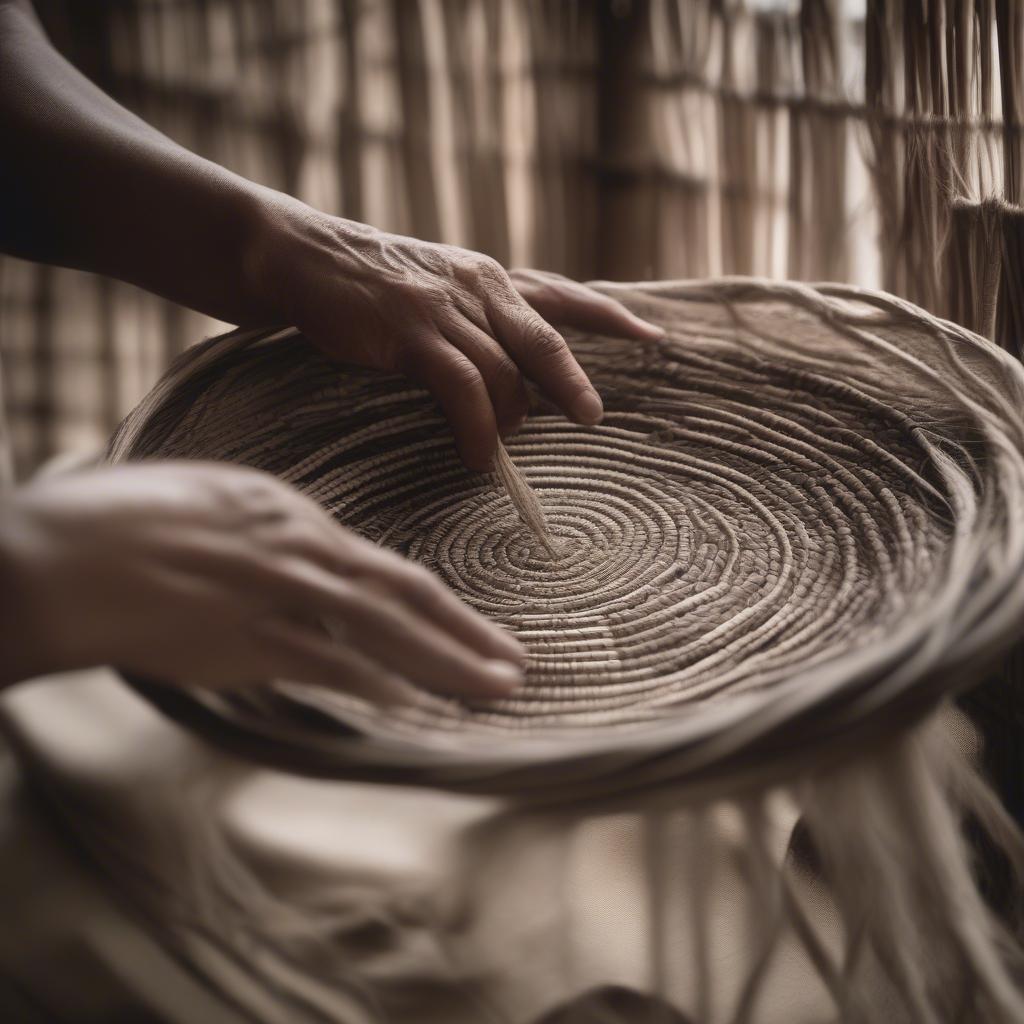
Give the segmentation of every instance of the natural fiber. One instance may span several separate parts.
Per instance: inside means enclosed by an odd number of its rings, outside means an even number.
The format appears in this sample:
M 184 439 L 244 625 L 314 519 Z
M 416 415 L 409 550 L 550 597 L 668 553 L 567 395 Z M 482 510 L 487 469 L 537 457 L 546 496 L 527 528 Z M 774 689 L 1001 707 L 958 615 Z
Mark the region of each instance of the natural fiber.
M 782 756 L 798 737 L 801 763 L 840 728 L 860 740 L 863 729 L 891 728 L 938 700 L 963 662 L 996 655 L 1017 624 L 1014 602 L 1021 599 L 1024 370 L 988 344 L 893 299 L 842 288 L 820 289 L 739 281 L 614 291 L 668 330 L 667 340 L 654 346 L 577 338 L 576 351 L 605 396 L 607 414 L 600 428 L 573 427 L 536 398 L 533 414 L 507 447 L 540 499 L 561 556 L 554 560 L 490 480 L 460 467 L 446 426 L 426 395 L 396 379 L 338 369 L 290 333 L 233 336 L 202 348 L 177 367 L 114 440 L 112 457 L 215 457 L 262 467 L 295 484 L 350 527 L 430 567 L 467 602 L 514 631 L 530 649 L 529 686 L 508 700 L 471 707 L 448 702 L 385 718 L 344 699 L 291 686 L 271 704 L 202 698 L 216 715 L 280 735 L 289 701 L 315 705 L 400 748 L 422 746 L 425 723 L 446 736 L 442 763 L 502 762 L 505 736 L 518 763 L 524 742 L 539 760 L 617 748 L 616 762 L 635 760 L 648 745 L 692 765 L 720 764 L 734 745 L 739 759 L 755 762 L 762 744 Z M 326 724 L 300 742 L 309 764 L 346 762 L 345 741 Z M 878 692 L 893 706 L 877 721 Z
M 539 502 L 535 505 L 501 456 L 497 474 L 518 498 L 459 465 L 448 429 L 426 395 L 400 380 L 331 365 L 293 332 L 235 334 L 201 346 L 180 362 L 113 439 L 110 457 L 221 458 L 261 467 L 291 482 L 351 528 L 430 567 L 467 602 L 516 633 L 529 650 L 528 685 L 508 700 L 470 705 L 433 699 L 414 709 L 383 714 L 354 699 L 281 681 L 234 697 L 138 684 L 159 705 L 227 747 L 313 773 L 500 793 L 558 803 L 565 822 L 627 806 L 646 808 L 653 832 L 650 879 L 655 903 L 669 890 L 674 846 L 663 823 L 680 808 L 691 808 L 686 841 L 701 846 L 703 809 L 713 797 L 735 800 L 745 837 L 744 870 L 761 923 L 732 1020 L 752 1020 L 767 966 L 790 928 L 845 1020 L 877 1020 L 880 990 L 893 1020 L 1016 1020 L 1024 1010 L 1012 973 L 1021 965 L 1009 937 L 988 913 L 972 881 L 959 823 L 968 816 L 992 835 L 1018 870 L 1024 851 L 1013 825 L 938 728 L 906 732 L 944 698 L 977 681 L 1018 636 L 1024 615 L 1024 368 L 997 346 L 892 297 L 840 287 L 736 280 L 603 288 L 668 332 L 653 346 L 577 336 L 573 347 L 605 399 L 606 416 L 599 428 L 574 427 L 535 395 L 527 424 L 506 446 Z M 801 812 L 826 875 L 843 939 L 838 952 L 822 939 L 769 851 L 769 788 L 780 783 Z M 295 956 L 271 918 L 254 922 L 224 877 L 221 896 L 203 911 L 207 930 L 239 915 L 266 955 Z M 699 901 L 714 864 L 704 842 L 687 901 L 698 952 L 712 912 Z M 659 986 L 672 986 L 665 923 L 651 933 Z M 699 961 L 695 1019 L 709 1021 L 712 964 Z M 477 851 L 459 869 L 465 886 L 481 882 L 488 859 Z
M 549 531 L 543 509 L 536 494 L 525 477 L 512 460 L 504 444 L 499 442 L 495 458 L 495 473 L 513 505 L 521 521 L 531 532 L 550 558 L 555 559 L 559 558 L 559 551 Z

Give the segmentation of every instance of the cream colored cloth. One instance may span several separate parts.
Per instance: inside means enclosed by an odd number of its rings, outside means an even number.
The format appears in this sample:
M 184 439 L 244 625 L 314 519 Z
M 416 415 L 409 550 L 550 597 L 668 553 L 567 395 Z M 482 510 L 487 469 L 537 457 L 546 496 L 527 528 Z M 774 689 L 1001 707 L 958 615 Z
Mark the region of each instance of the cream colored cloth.
M 347 910 L 365 917 L 349 934 L 362 936 L 362 950 L 351 966 L 362 979 L 380 986 L 386 1019 L 415 1024 L 493 1021 L 527 1024 L 587 991 L 609 983 L 663 993 L 685 1010 L 694 1006 L 698 956 L 688 929 L 684 879 L 695 869 L 686 859 L 687 836 L 672 845 L 683 856 L 670 866 L 668 888 L 652 903 L 647 819 L 640 813 L 594 818 L 573 828 L 557 815 L 515 810 L 497 801 L 414 790 L 306 780 L 239 764 L 203 746 L 164 720 L 105 671 L 25 683 L 4 696 L 3 717 L 30 775 L 55 806 L 71 806 L 111 848 L 132 845 L 156 877 L 180 882 L 187 869 L 188 845 L 179 829 L 182 793 L 204 777 L 234 777 L 218 813 L 239 855 L 265 887 L 290 900 L 324 900 L 343 922 Z M 231 1005 L 258 1022 L 367 1019 L 354 1006 L 347 1015 L 337 994 L 318 992 L 308 998 L 332 1017 L 305 1016 L 274 989 L 279 963 L 254 973 L 229 964 L 211 945 L 193 943 L 188 955 L 223 1001 L 223 1010 L 166 955 L 181 939 L 168 921 L 135 921 L 43 825 L 8 794 L 3 913 L 7 920 L 31 917 L 32 928 L 0 944 L 5 972 L 43 993 L 44 964 L 59 950 L 85 949 L 101 974 L 111 974 L 144 1005 L 159 1005 L 162 1021 L 232 1022 Z M 715 870 L 707 870 L 713 926 L 708 955 L 717 987 L 707 995 L 708 1021 L 729 1020 L 757 929 L 744 898 L 738 835 L 728 814 L 713 817 Z M 765 1024 L 818 1024 L 835 1016 L 821 985 L 787 934 L 754 1019 Z M 793 876 L 820 928 L 828 925 L 812 880 Z M 665 919 L 667 963 L 652 963 L 650 938 L 655 921 Z M 793 821 L 780 806 L 773 855 L 782 861 Z M 553 934 L 561 955 L 550 958 Z M 478 869 L 467 873 L 468 854 Z
M 54 826 L 9 753 L 0 767 L 0 919 L 0 1020 L 17 1024 L 144 1022 L 148 1024 L 178 1024 L 185 1021 L 206 1024 L 244 1024 L 245 1018 L 188 972 L 108 891 L 80 858 L 65 834 Z

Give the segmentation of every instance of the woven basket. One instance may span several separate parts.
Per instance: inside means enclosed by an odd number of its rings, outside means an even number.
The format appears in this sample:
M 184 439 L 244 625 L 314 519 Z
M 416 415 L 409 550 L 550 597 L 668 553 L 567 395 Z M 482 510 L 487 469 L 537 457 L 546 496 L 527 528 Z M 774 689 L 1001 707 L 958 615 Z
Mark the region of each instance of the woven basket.
M 330 364 L 293 331 L 231 334 L 192 349 L 120 428 L 109 449 L 112 460 L 158 457 L 221 459 L 257 467 L 289 481 L 352 529 L 431 568 L 466 602 L 516 633 L 530 652 L 528 687 L 512 699 L 470 706 L 437 700 L 405 712 L 378 713 L 358 700 L 282 682 L 234 697 L 143 686 L 163 707 L 223 742 L 312 773 L 561 798 L 662 783 L 734 786 L 751 774 L 761 783 L 859 749 L 867 740 L 902 728 L 948 693 L 970 685 L 1007 649 L 1024 621 L 1024 369 L 982 339 L 888 296 L 851 289 L 728 281 L 603 287 L 668 334 L 658 345 L 571 336 L 574 350 L 605 399 L 606 416 L 599 428 L 574 427 L 534 394 L 530 419 L 507 447 L 543 504 L 560 556 L 551 559 L 493 479 L 464 470 L 429 397 L 401 380 Z
M 1014 932 L 985 905 L 972 871 L 963 822 L 986 834 L 1011 879 L 1024 879 L 1024 841 L 933 709 L 982 677 L 1020 636 L 1024 615 L 1024 368 L 987 341 L 889 296 L 847 288 L 735 280 L 598 287 L 668 332 L 658 345 L 576 336 L 569 341 L 603 396 L 607 416 L 598 428 L 572 426 L 535 394 L 529 419 L 507 449 L 542 505 L 550 536 L 545 542 L 526 527 L 498 479 L 466 472 L 429 397 L 401 380 L 332 365 L 293 331 L 234 333 L 192 349 L 122 426 L 110 445 L 112 460 L 157 457 L 220 459 L 262 468 L 290 482 L 351 528 L 432 568 L 463 600 L 516 633 L 529 650 L 528 685 L 511 699 L 473 705 L 430 698 L 410 710 L 381 712 L 358 700 L 277 679 L 228 695 L 133 681 L 158 706 L 223 747 L 309 774 L 503 795 L 520 810 L 459 849 L 447 869 L 464 911 L 413 916 L 410 935 L 428 934 L 455 958 L 433 990 L 467 1008 L 417 1016 L 404 1001 L 423 964 L 384 977 L 351 959 L 376 911 L 354 895 L 350 953 L 336 943 L 333 887 L 290 903 L 257 891 L 216 836 L 218 817 L 181 798 L 178 859 L 200 873 L 200 882 L 135 885 L 132 897 L 188 962 L 242 998 L 253 981 L 229 981 L 196 952 L 196 935 L 213 936 L 255 980 L 272 962 L 300 972 L 284 991 L 299 1000 L 309 991 L 371 999 L 362 1018 L 342 1007 L 307 1019 L 478 1021 L 480 1006 L 534 990 L 500 950 L 504 937 L 465 929 L 504 878 L 517 907 L 558 903 L 573 834 L 607 814 L 628 819 L 644 850 L 651 993 L 699 1022 L 787 1020 L 767 1013 L 766 980 L 782 948 L 800 950 L 810 980 L 831 1002 L 830 1021 L 1022 1021 L 1024 958 Z M 713 957 L 716 910 L 708 892 L 729 863 L 744 881 L 748 948 Z M 113 861 L 110 842 L 79 815 L 77 831 L 116 878 L 154 878 L 153 857 L 128 847 Z M 552 966 L 541 971 L 546 1004 L 565 998 L 570 1019 L 591 1019 L 597 1007 Z M 531 963 L 558 965 L 571 942 L 571 914 L 529 941 Z M 786 858 L 775 854 L 779 806 L 803 822 Z M 690 958 L 677 959 L 679 928 L 691 935 Z M 521 1008 L 486 1019 L 533 1021 Z M 602 1019 L 634 1023 L 604 1003 Z M 229 792 L 232 772 L 210 782 Z

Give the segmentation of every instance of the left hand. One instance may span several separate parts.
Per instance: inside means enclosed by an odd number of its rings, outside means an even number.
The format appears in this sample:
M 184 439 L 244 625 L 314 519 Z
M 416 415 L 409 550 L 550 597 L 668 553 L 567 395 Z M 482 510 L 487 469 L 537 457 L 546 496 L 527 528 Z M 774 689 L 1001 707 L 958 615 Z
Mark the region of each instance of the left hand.
M 267 220 L 274 225 L 254 262 L 258 291 L 280 311 L 280 321 L 296 325 L 316 345 L 339 360 L 410 376 L 432 393 L 452 427 L 462 460 L 473 470 L 490 470 L 498 439 L 518 427 L 528 413 L 523 377 L 528 377 L 573 420 L 590 425 L 598 423 L 604 411 L 600 398 L 553 323 L 642 340 L 659 339 L 662 330 L 637 318 L 619 303 L 560 275 L 528 270 L 507 272 L 494 260 L 476 252 L 393 234 L 331 216 L 290 200 Z

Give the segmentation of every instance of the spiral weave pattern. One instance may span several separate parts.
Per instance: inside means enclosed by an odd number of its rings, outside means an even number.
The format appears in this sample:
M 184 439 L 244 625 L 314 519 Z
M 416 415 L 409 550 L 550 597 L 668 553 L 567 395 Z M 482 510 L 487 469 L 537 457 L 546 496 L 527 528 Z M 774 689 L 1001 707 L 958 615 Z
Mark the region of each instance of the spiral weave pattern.
M 1024 609 L 1024 376 L 1019 365 L 983 341 L 891 298 L 852 291 L 737 281 L 680 285 L 604 286 L 638 313 L 666 328 L 666 340 L 649 346 L 583 336 L 569 339 L 605 400 L 606 418 L 596 429 L 572 425 L 536 395 L 527 424 L 506 444 L 544 509 L 552 551 L 525 525 L 495 480 L 466 472 L 454 455 L 449 432 L 426 395 L 401 380 L 339 369 L 291 336 L 234 335 L 195 351 L 124 425 L 112 448 L 114 457 L 147 455 L 226 459 L 266 469 L 288 480 L 349 527 L 428 566 L 467 603 L 514 632 L 529 650 L 528 685 L 511 699 L 473 706 L 440 701 L 384 720 L 356 702 L 280 686 L 271 700 L 217 701 L 215 714 L 260 731 L 310 730 L 329 749 L 338 734 L 294 717 L 295 703 L 408 750 L 425 748 L 438 735 L 479 762 L 521 763 L 521 749 L 539 749 L 544 759 L 637 747 L 704 766 L 760 739 L 777 749 L 784 730 L 800 730 L 801 746 L 834 733 L 836 726 L 882 717 L 885 703 L 922 709 L 962 676 L 970 657 L 1005 648 Z M 515 742 L 551 733 L 568 746 L 517 748 Z

